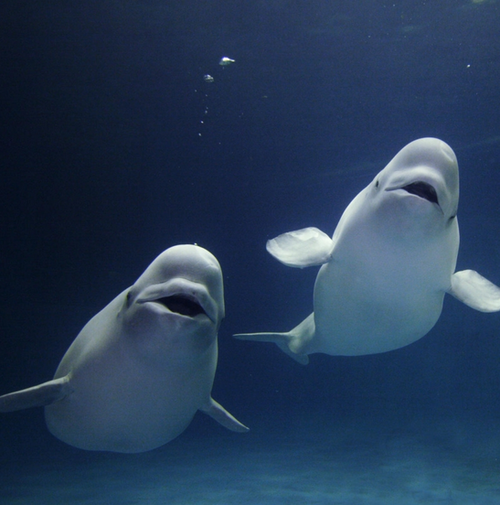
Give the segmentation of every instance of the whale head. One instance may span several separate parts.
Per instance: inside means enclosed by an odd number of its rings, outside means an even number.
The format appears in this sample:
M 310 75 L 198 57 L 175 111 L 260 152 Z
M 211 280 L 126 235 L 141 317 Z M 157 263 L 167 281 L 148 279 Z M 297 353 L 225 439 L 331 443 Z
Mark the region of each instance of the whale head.
M 210 252 L 196 245 L 185 244 L 171 247 L 159 255 L 126 293 L 122 314 L 127 328 L 140 339 L 142 334 L 148 335 L 149 343 L 152 348 L 157 344 L 161 349 L 165 344 L 191 348 L 205 348 L 216 340 L 218 330 L 225 314 L 222 272 L 218 261 Z
M 406 201 L 409 205 L 420 206 L 423 210 L 436 211 L 442 214 L 444 221 L 452 219 L 456 216 L 458 208 L 459 192 L 459 176 L 457 159 L 452 149 L 444 142 L 435 138 L 423 138 L 414 141 L 404 147 L 375 178 L 371 185 L 374 192 L 381 194 L 383 199 L 389 192 L 391 197 Z
M 363 205 L 366 197 L 371 202 L 367 207 L 376 221 L 378 232 L 403 239 L 405 237 L 413 240 L 418 236 L 422 237 L 443 236 L 443 232 L 458 234 L 457 214 L 459 197 L 459 176 L 457 160 L 453 150 L 443 141 L 433 138 L 423 138 L 414 141 L 404 147 L 374 179 L 362 194 L 363 198 L 356 203 Z

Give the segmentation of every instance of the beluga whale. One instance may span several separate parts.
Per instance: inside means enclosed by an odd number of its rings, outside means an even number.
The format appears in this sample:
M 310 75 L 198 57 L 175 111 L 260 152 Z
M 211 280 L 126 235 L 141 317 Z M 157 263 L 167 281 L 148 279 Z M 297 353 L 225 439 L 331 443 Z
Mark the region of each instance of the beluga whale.
M 217 259 L 203 247 L 188 244 L 171 247 L 158 256 L 131 287 L 121 293 L 85 325 L 63 357 L 51 381 L 0 397 L 0 413 L 45 405 L 45 421 L 50 432 L 62 441 L 81 449 L 130 453 L 148 451 L 169 442 L 185 430 L 198 410 L 206 413 L 225 427 L 236 432 L 244 432 L 249 429 L 238 421 L 210 396 L 217 364 L 217 334 L 225 312 L 222 273 Z
M 346 208 L 331 238 L 319 229 L 312 227 L 283 234 L 267 242 L 267 251 L 286 266 L 296 267 L 321 266 L 314 285 L 313 313 L 289 332 L 247 333 L 234 335 L 237 339 L 274 342 L 287 354 L 302 364 L 308 363 L 308 355 L 315 353 L 349 356 L 373 354 L 394 350 L 411 344 L 428 333 L 440 317 L 445 293 L 450 294 L 465 304 L 479 311 L 492 312 L 500 310 L 500 288 L 472 270 L 455 271 L 459 246 L 459 230 L 457 216 L 459 193 L 459 174 L 456 156 L 447 143 L 435 138 L 421 138 L 406 145 L 374 179 Z

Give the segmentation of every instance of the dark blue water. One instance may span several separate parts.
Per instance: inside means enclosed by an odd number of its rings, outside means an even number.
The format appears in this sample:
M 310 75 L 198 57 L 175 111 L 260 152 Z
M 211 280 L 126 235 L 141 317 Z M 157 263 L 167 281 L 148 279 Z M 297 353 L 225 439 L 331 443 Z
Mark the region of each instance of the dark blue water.
M 316 269 L 293 270 L 280 265 L 265 252 L 265 241 L 282 232 L 314 225 L 331 234 L 345 206 L 404 145 L 418 137 L 435 136 L 447 142 L 458 154 L 461 182 L 459 216 L 461 239 L 458 269 L 473 268 L 500 285 L 500 35 L 500 4 L 497 0 L 383 1 L 182 1 L 21 2 L 5 0 L 0 7 L 1 73 L 0 111 L 2 191 L 0 202 L 0 394 L 49 380 L 66 349 L 89 318 L 134 281 L 162 250 L 179 243 L 197 243 L 217 255 L 224 273 L 227 316 L 220 331 L 220 358 L 212 395 L 252 430 L 244 436 L 228 432 L 200 413 L 185 433 L 166 446 L 140 455 L 90 453 L 66 446 L 47 433 L 40 408 L 0 417 L 0 503 L 11 504 L 330 504 L 496 504 L 500 498 L 500 368 L 500 314 L 480 314 L 447 296 L 442 316 L 433 330 L 417 343 L 391 353 L 353 358 L 312 355 L 309 366 L 299 366 L 273 345 L 233 341 L 235 332 L 290 329 L 310 313 Z M 226 68 L 217 64 L 223 55 L 237 60 Z

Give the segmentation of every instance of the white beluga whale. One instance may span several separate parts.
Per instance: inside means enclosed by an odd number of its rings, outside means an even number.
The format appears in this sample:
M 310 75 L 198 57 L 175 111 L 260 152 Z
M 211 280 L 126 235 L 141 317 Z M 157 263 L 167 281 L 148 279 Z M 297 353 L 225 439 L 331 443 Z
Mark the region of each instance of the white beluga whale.
M 459 231 L 457 217 L 459 193 L 459 176 L 456 156 L 447 144 L 435 138 L 424 138 L 412 142 L 402 149 L 368 186 L 359 193 L 345 210 L 331 238 L 316 228 L 306 228 L 281 235 L 267 242 L 267 251 L 285 265 L 296 267 L 321 265 L 314 287 L 313 313 L 289 332 L 237 334 L 238 339 L 274 342 L 285 352 L 302 364 L 306 364 L 310 353 L 352 356 L 386 352 L 411 344 L 428 333 L 440 317 L 445 292 L 478 311 L 491 312 L 500 311 L 500 289 L 473 270 L 455 271 L 459 246 Z
M 0 397 L 0 413 L 44 405 L 47 428 L 59 439 L 78 448 L 129 453 L 146 451 L 164 445 L 184 431 L 198 410 L 205 412 L 228 429 L 238 432 L 249 430 L 210 397 L 217 364 L 217 334 L 225 312 L 222 273 L 218 261 L 210 252 L 196 245 L 178 245 L 168 249 L 158 256 L 133 285 L 119 295 L 85 325 L 60 362 L 53 380 L 34 387 Z

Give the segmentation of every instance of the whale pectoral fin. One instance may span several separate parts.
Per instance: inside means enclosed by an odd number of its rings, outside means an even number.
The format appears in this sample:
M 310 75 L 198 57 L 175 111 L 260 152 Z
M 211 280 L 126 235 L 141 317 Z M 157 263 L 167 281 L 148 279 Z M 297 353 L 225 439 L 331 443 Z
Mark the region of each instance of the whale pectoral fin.
M 462 302 L 474 309 L 484 312 L 493 312 L 500 311 L 500 288 L 485 278 L 475 271 L 471 270 L 465 270 L 454 273 L 451 278 L 451 286 L 449 293 Z
M 217 402 L 212 398 L 210 398 L 208 406 L 201 408 L 200 410 L 207 414 L 215 420 L 220 424 L 226 428 L 232 431 L 241 433 L 249 431 L 249 428 L 244 425 L 240 422 L 226 410 Z
M 0 412 L 11 412 L 28 408 L 48 405 L 60 400 L 72 392 L 73 390 L 70 383 L 70 373 L 66 376 L 52 380 L 30 388 L 14 392 L 0 396 Z
M 288 266 L 301 268 L 320 265 L 328 262 L 331 258 L 333 247 L 333 242 L 330 237 L 320 230 L 314 227 L 309 227 L 283 234 L 267 242 L 266 248 L 269 253 L 284 264 Z

